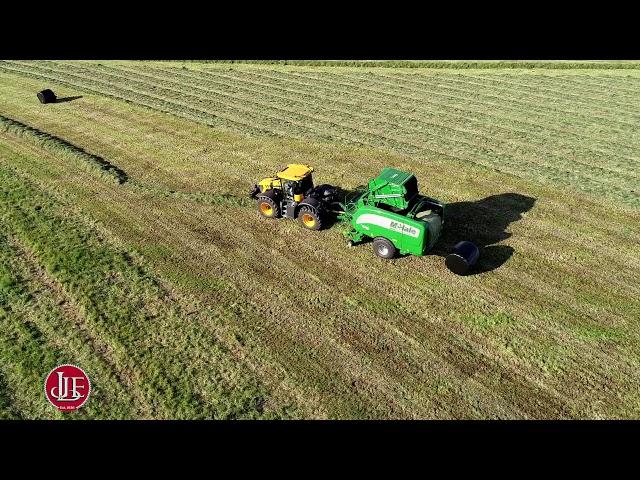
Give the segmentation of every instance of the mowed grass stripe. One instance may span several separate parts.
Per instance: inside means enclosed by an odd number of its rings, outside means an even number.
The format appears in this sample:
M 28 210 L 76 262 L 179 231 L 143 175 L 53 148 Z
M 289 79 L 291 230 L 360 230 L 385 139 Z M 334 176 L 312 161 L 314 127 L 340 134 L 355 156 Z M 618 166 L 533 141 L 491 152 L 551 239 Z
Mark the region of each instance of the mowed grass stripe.
M 611 87 L 598 89 L 581 88 L 581 84 L 572 83 L 557 77 L 538 75 L 529 75 L 525 77 L 521 75 L 469 75 L 469 77 L 482 81 L 511 85 L 515 88 L 522 89 L 524 94 L 533 89 L 550 93 L 549 99 L 561 99 L 589 107 L 597 104 L 599 108 L 616 114 L 620 112 L 633 115 L 638 115 L 637 107 L 639 91 L 634 94 L 622 94 Z
M 486 106 L 471 105 L 463 99 L 451 95 L 433 91 L 428 95 L 421 98 L 411 97 L 378 90 L 373 90 L 358 84 L 332 81 L 322 77 L 315 76 L 313 77 L 301 77 L 311 80 L 311 84 L 307 82 L 299 82 L 313 89 L 323 88 L 351 98 L 358 96 L 366 103 L 372 96 L 380 98 L 384 102 L 385 97 L 389 98 L 389 105 L 404 106 L 407 112 L 417 112 L 428 115 L 434 112 L 432 108 L 425 109 L 420 107 L 420 103 L 429 106 L 436 105 L 443 108 L 448 112 L 452 110 L 461 115 L 469 117 L 479 115 L 483 118 L 488 118 L 492 126 L 497 125 L 513 129 L 513 125 L 520 125 L 530 134 L 534 127 L 533 137 L 539 132 L 541 140 L 552 131 L 559 137 L 574 137 L 576 141 L 569 144 L 580 147 L 582 145 L 589 150 L 601 154 L 608 154 L 610 150 L 606 148 L 602 150 L 592 148 L 593 132 L 580 133 L 555 128 L 548 124 L 536 123 L 522 117 L 523 112 L 519 111 L 520 117 L 493 113 L 487 110 Z M 618 150 L 622 148 L 626 155 L 631 155 L 630 160 L 637 161 L 637 149 L 627 144 L 619 144 L 612 140 Z M 293 81 L 291 77 L 300 77 L 300 73 L 283 74 L 279 72 L 269 72 L 270 76 L 283 79 L 288 82 Z M 444 97 L 447 103 L 435 102 L 432 97 L 440 97 Z M 347 90 L 334 88 L 338 84 L 346 86 Z M 267 76 L 261 72 L 255 73 L 251 74 Z M 593 123 L 585 126 L 593 127 Z M 363 93 L 358 93 L 359 89 Z
M 286 92 L 290 95 L 300 98 L 304 97 L 312 100 L 312 104 L 298 101 L 305 109 L 341 115 L 349 122 L 358 119 L 366 123 L 374 123 L 382 128 L 400 127 L 401 131 L 411 132 L 419 135 L 432 134 L 423 128 L 434 127 L 438 129 L 443 129 L 456 135 L 460 134 L 465 135 L 470 144 L 477 146 L 476 138 L 484 138 L 487 142 L 503 143 L 511 147 L 516 143 L 517 153 L 528 151 L 538 153 L 544 153 L 550 156 L 557 156 L 552 150 L 543 147 L 545 142 L 531 142 L 533 133 L 506 129 L 509 136 L 503 140 L 496 136 L 489 136 L 479 129 L 457 128 L 451 125 L 457 125 L 461 122 L 467 123 L 472 120 L 474 124 L 485 125 L 478 121 L 462 115 L 453 115 L 447 112 L 443 115 L 435 115 L 433 111 L 427 114 L 436 120 L 427 122 L 424 118 L 417 118 L 408 114 L 395 114 L 379 108 L 374 109 L 364 105 L 358 105 L 320 96 L 285 88 L 278 85 L 258 83 L 242 78 L 242 84 L 250 83 L 269 90 L 278 89 Z M 592 161 L 588 163 L 575 160 L 575 162 L 589 167 L 589 171 L 595 169 L 605 172 L 615 172 L 623 175 L 631 173 L 631 177 L 635 180 L 637 171 L 636 166 L 629 166 L 629 162 L 621 160 L 610 167 L 611 158 L 597 152 L 598 157 L 608 160 L 605 167 L 600 164 L 594 166 Z M 358 111 L 376 112 L 372 115 L 365 116 L 350 112 L 329 107 L 324 104 L 313 104 L 317 99 L 351 107 Z M 453 124 L 443 124 L 443 117 L 459 117 Z M 522 142 L 517 141 L 512 137 L 515 132 L 520 133 L 523 138 Z M 582 148 L 578 144 L 566 144 L 574 151 Z M 257 90 L 255 91 L 261 95 L 271 96 L 272 94 Z M 393 118 L 392 121 L 381 122 L 377 119 L 384 118 Z M 548 136 L 539 135 L 543 139 L 549 144 Z M 233 78 L 223 74 L 218 74 L 232 81 Z M 628 159 L 635 163 L 640 163 L 638 159 Z M 583 149 L 592 155 L 594 150 Z M 562 162 L 566 163 L 566 158 L 562 157 Z M 407 123 L 412 123 L 421 126 L 414 126 Z M 291 97 L 285 97 L 289 102 Z M 494 124 L 491 129 L 496 129 Z M 173 73 L 182 76 L 183 74 Z
M 210 175 L 209 169 L 215 169 L 212 179 L 218 178 L 222 175 L 222 183 L 233 187 L 237 184 L 235 179 L 253 171 L 259 164 L 249 157 L 244 157 L 244 161 L 252 163 L 248 168 L 238 164 L 234 167 L 243 169 L 234 174 L 225 174 L 225 168 L 217 166 L 225 157 L 221 156 L 214 163 L 198 159 L 198 152 L 209 150 L 193 144 L 191 135 L 188 142 L 172 140 L 169 134 L 186 139 L 185 131 L 178 128 L 162 129 L 160 134 L 145 137 L 143 142 L 136 133 L 139 129 L 138 125 L 145 125 L 148 131 L 156 132 L 161 124 L 159 119 L 146 115 L 137 119 L 135 124 L 128 119 L 129 112 L 120 112 L 111 108 L 100 107 L 96 105 L 93 109 L 83 108 L 81 112 L 82 120 L 68 120 L 79 123 L 77 129 L 82 129 L 82 134 L 79 141 L 97 148 L 118 145 L 117 156 L 124 156 L 123 163 L 129 164 L 135 160 L 144 161 L 141 169 L 135 170 L 139 176 L 151 168 L 146 158 L 154 158 L 145 153 L 150 145 L 157 145 L 158 149 L 169 148 L 176 151 L 170 157 L 175 160 L 167 172 L 169 176 L 178 179 L 181 174 L 180 170 L 188 165 L 190 170 L 197 168 L 197 175 L 189 179 L 192 184 L 197 178 Z M 623 226 L 610 215 L 607 222 L 591 222 L 598 217 L 588 209 L 573 210 L 558 202 L 554 202 L 552 207 L 562 212 L 563 217 L 577 222 L 567 232 L 575 232 L 580 225 L 589 225 L 588 229 L 582 228 L 578 230 L 599 244 L 603 235 L 616 235 Z M 24 121 L 39 121 L 46 112 L 34 106 L 33 113 Z M 114 136 L 117 132 L 122 138 L 122 148 L 119 147 L 120 142 L 100 142 L 101 136 Z M 15 102 L 14 98 L 20 97 L 19 89 L 12 88 L 9 102 Z M 51 113 L 47 115 L 52 122 L 61 118 L 61 113 Z M 233 189 L 240 195 L 244 194 L 242 187 Z M 12 113 L 21 111 L 18 101 Z M 103 114 L 111 117 L 107 123 L 103 119 Z M 234 146 L 221 143 L 224 148 L 235 148 Z M 202 130 L 203 135 L 209 136 L 208 130 Z M 157 167 L 153 172 L 157 179 L 158 172 Z M 99 135 L 94 134 L 95 128 L 99 128 Z M 222 142 L 220 138 L 216 137 L 213 142 Z M 123 132 L 129 132 L 130 136 L 124 136 Z M 189 162 L 193 159 L 197 160 L 193 165 Z M 89 129 L 82 126 L 93 124 Z
M 286 112 L 291 115 L 291 114 L 296 115 L 296 114 L 300 115 L 301 112 L 294 110 L 287 109 Z M 224 92 L 217 90 L 214 91 L 208 90 L 208 93 L 213 93 L 216 95 L 224 95 Z M 331 117 L 324 119 L 320 119 L 332 123 L 336 123 L 331 121 Z M 236 85 L 232 88 L 242 89 L 246 89 L 241 86 Z M 270 105 L 270 107 L 276 109 L 280 109 L 280 106 L 276 106 Z M 268 96 L 271 94 L 265 94 L 264 92 L 260 92 L 264 95 Z M 134 74 L 136 73 L 130 70 L 126 70 Z M 264 106 L 264 104 L 258 103 L 259 106 Z M 316 119 L 316 117 L 309 117 L 313 119 Z M 319 135 L 320 137 L 324 137 L 324 135 Z M 173 75 L 176 75 L 175 71 Z M 171 88 L 175 88 L 175 85 Z M 199 88 L 202 89 L 201 85 Z M 101 68 L 106 68 L 105 66 Z M 232 98 L 237 98 L 236 96 Z M 179 90 L 184 91 L 185 90 Z M 212 97 L 207 97 L 210 98 Z M 522 144 L 525 145 L 527 144 Z M 604 167 L 599 167 L 602 168 Z
M 613 233 L 617 227 L 615 223 L 610 223 L 612 220 L 610 216 L 609 222 L 599 224 L 596 228 Z M 119 123 L 117 128 L 119 132 L 128 129 L 135 131 L 135 127 L 130 122 L 124 121 Z M 139 141 L 132 140 L 124 142 L 126 148 L 131 149 L 131 148 L 135 149 L 142 145 Z M 180 155 L 176 157 L 181 164 L 189 159 L 194 157 L 193 152 L 188 155 Z M 42 114 L 39 109 L 35 108 L 34 111 L 34 115 L 30 119 L 38 119 Z M 132 157 L 140 156 L 145 150 L 141 147 L 138 151 L 130 153 Z M 158 122 L 154 120 L 149 120 L 145 117 L 138 120 L 138 122 L 145 122 L 149 123 L 149 121 L 155 125 L 158 125 Z M 576 212 L 571 212 L 570 210 L 564 209 L 564 214 L 574 218 Z M 206 175 L 207 173 L 206 169 L 202 169 L 199 175 Z M 579 214 L 581 218 L 590 212 L 586 211 Z M 115 130 L 112 128 L 105 130 L 105 134 Z M 556 208 L 563 208 L 563 204 L 555 204 Z M 114 112 L 111 108 L 108 113 L 113 116 Z M 106 127 L 108 124 L 104 122 L 100 122 L 100 125 L 104 125 Z M 165 142 L 161 142 L 162 146 L 172 142 Z M 207 168 L 215 167 L 216 164 L 211 164 Z M 178 131 L 176 134 L 182 136 L 182 131 Z M 99 135 L 98 138 L 93 139 L 92 142 L 99 141 Z M 86 108 L 83 114 L 88 114 L 89 112 Z M 188 143 L 184 146 L 187 148 L 181 150 L 187 151 Z M 86 138 L 91 138 L 91 134 L 87 134 Z M 50 118 L 54 119 L 59 116 L 55 115 Z M 222 170 L 215 175 L 219 175 L 223 173 Z M 144 169 L 148 169 L 148 165 L 145 165 Z M 161 138 L 163 137 L 155 135 L 157 136 L 154 138 Z M 122 152 L 126 151 L 124 146 Z M 92 117 L 98 119 L 100 117 Z M 181 145 L 179 141 L 177 145 Z M 251 160 L 247 157 L 247 161 Z M 17 90 L 15 95 L 18 95 Z M 113 144 L 112 142 L 108 144 Z
M 533 122 L 529 119 L 533 116 L 527 109 L 526 119 L 523 115 L 523 110 L 510 106 L 500 98 L 501 103 L 492 102 L 488 103 L 478 100 L 476 94 L 472 91 L 470 96 L 460 96 L 459 92 L 445 93 L 452 88 L 447 85 L 441 85 L 445 92 L 426 92 L 422 89 L 413 88 L 410 94 L 400 89 L 394 91 L 394 87 L 402 87 L 401 82 L 385 82 L 381 85 L 367 86 L 361 86 L 362 78 L 349 79 L 344 75 L 335 75 L 332 81 L 325 76 L 301 74 L 296 73 L 296 75 L 305 75 L 305 78 L 312 78 L 317 81 L 324 82 L 332 82 L 346 87 L 350 89 L 360 89 L 365 91 L 369 94 L 375 94 L 389 97 L 412 104 L 408 109 L 415 108 L 416 102 L 428 102 L 430 97 L 437 96 L 442 96 L 467 110 L 470 106 L 485 112 L 491 109 L 493 116 L 498 118 L 502 117 L 511 121 L 538 126 L 546 130 L 556 131 L 562 135 L 575 136 L 577 140 L 593 142 L 593 133 L 588 129 L 595 127 L 592 119 L 585 123 L 574 120 L 569 124 L 564 122 L 567 128 L 558 128 L 553 126 L 553 122 L 546 121 L 545 123 Z M 632 136 L 637 132 L 632 128 L 623 134 Z M 586 128 L 585 132 L 575 131 L 575 127 Z M 500 112 L 506 111 L 506 115 Z M 609 142 L 605 138 L 603 142 Z M 517 116 L 513 117 L 514 111 Z
M 605 178 L 604 180 L 601 175 L 595 176 L 596 181 L 592 180 L 592 184 L 596 186 L 602 181 L 610 183 L 612 189 L 618 189 L 617 183 L 619 183 L 619 181 L 610 180 Z M 340 124 L 326 120 L 330 125 L 338 125 L 341 127 L 352 128 L 356 131 L 360 131 L 356 127 L 352 127 L 348 125 Z M 621 188 L 618 193 L 622 196 L 626 196 L 629 192 L 628 189 Z M 635 177 L 628 177 L 629 183 L 635 185 L 636 179 Z M 282 108 L 273 106 L 266 106 L 275 110 L 282 110 Z M 558 165 L 564 163 L 564 160 L 565 159 L 561 158 L 557 160 Z M 266 104 L 256 102 L 263 108 Z M 223 93 L 216 91 L 213 93 L 225 95 Z M 286 109 L 285 111 L 291 114 L 293 111 Z M 317 121 L 316 117 L 311 117 L 307 115 L 308 118 L 312 118 Z M 549 166 L 545 164 L 544 168 L 548 170 Z M 566 170 L 557 170 L 557 172 L 566 172 Z M 317 135 L 322 138 L 327 136 L 321 135 Z M 192 87 L 197 88 L 200 90 L 204 90 L 199 87 Z M 234 96 L 231 98 L 237 99 L 238 97 Z M 447 137 L 439 137 L 444 140 Z M 395 137 L 392 140 L 398 141 Z M 247 100 L 247 102 L 251 103 L 251 100 Z M 406 146 L 407 142 L 403 141 Z M 373 132 L 374 136 L 377 132 Z M 389 139 L 389 136 L 384 138 Z M 417 145 L 412 145 L 413 148 Z M 487 153 L 487 151 L 482 153 Z M 295 112 L 292 113 L 295 114 Z M 369 131 L 366 132 L 369 133 Z
M 590 76 L 560 75 L 557 77 L 581 88 L 596 88 L 606 90 L 611 90 L 632 96 L 638 94 L 638 90 L 640 90 L 640 77 L 628 75 L 620 78 L 615 76 L 605 75 L 594 78 Z M 602 77 L 606 78 L 606 83 L 601 83 Z
M 617 190 L 619 196 L 625 197 L 630 193 L 630 189 L 626 188 L 620 188 L 617 186 L 618 180 L 603 178 L 601 174 L 592 176 L 591 184 L 595 187 L 596 191 L 600 188 L 597 187 L 603 182 L 610 183 L 612 190 Z M 584 175 L 588 177 L 590 176 L 588 172 L 590 172 L 595 168 L 585 163 L 584 165 L 588 167 L 585 171 Z M 633 186 L 637 180 L 635 176 L 628 176 L 628 183 Z M 562 177 L 567 171 L 565 168 L 560 170 L 556 170 L 556 176 Z M 556 159 L 557 164 L 562 164 L 565 162 L 564 158 L 560 157 Z M 608 169 L 601 167 L 594 167 L 607 173 Z M 549 166 L 545 164 L 544 168 L 549 172 Z M 622 172 L 616 171 L 618 178 Z M 434 149 L 428 148 L 432 151 Z M 414 148 L 417 145 L 413 145 Z
M 622 131 L 632 130 L 635 123 L 635 118 L 621 119 L 622 115 L 608 116 L 602 115 L 599 109 L 592 109 L 586 112 L 568 109 L 563 105 L 556 107 L 549 102 L 542 103 L 528 100 L 531 94 L 514 96 L 511 88 L 484 85 L 479 82 L 475 82 L 462 75 L 446 75 L 444 84 L 441 84 L 441 88 L 447 91 L 451 91 L 453 96 L 476 102 L 488 107 L 506 108 L 504 102 L 506 101 L 515 108 L 525 111 L 546 121 L 552 120 L 556 123 L 570 127 L 574 124 L 564 119 L 569 114 L 574 118 L 579 118 L 587 122 L 592 122 L 594 118 L 615 124 L 617 130 Z M 379 88 L 383 87 L 388 89 L 401 91 L 406 90 L 414 94 L 425 94 L 424 87 L 429 85 L 427 77 L 419 77 L 415 75 L 392 77 L 381 72 L 367 77 L 361 73 L 348 73 L 344 74 L 332 74 L 337 77 L 368 82 Z M 571 102 L 565 102 L 571 106 Z M 391 78 L 392 82 L 387 81 Z
M 471 85 L 478 86 L 488 91 L 505 92 L 511 92 L 517 99 L 528 98 L 538 98 L 545 104 L 550 104 L 563 108 L 574 106 L 582 108 L 577 112 L 581 112 L 585 109 L 589 111 L 595 108 L 601 113 L 606 114 L 606 118 L 625 118 L 632 122 L 640 119 L 637 108 L 637 96 L 629 96 L 627 102 L 616 102 L 606 96 L 607 91 L 601 91 L 597 96 L 588 96 L 581 92 L 574 93 L 568 89 L 557 90 L 539 82 L 529 83 L 529 79 L 522 79 L 518 82 L 509 77 L 504 78 L 470 74 L 461 77 Z M 538 78 L 532 75 L 532 79 Z M 567 113 L 575 113 L 573 110 Z
M 391 142 L 395 143 L 395 147 L 392 144 L 391 148 L 395 148 L 399 150 L 410 153 L 415 152 L 416 145 L 398 144 L 398 141 L 392 139 Z M 559 178 L 561 179 L 565 176 L 563 172 L 554 171 L 545 166 L 541 173 L 545 176 L 549 176 L 557 180 Z M 629 189 L 624 189 L 616 191 L 616 196 L 621 197 L 626 197 L 629 193 Z M 587 191 L 597 191 L 599 190 L 597 185 L 592 185 L 592 187 L 583 189 Z M 357 143 L 366 143 L 371 145 L 371 141 L 364 140 Z M 513 173 L 517 173 L 517 168 L 510 171 Z M 575 180 L 569 180 L 568 183 L 575 183 Z M 441 152 L 433 152 L 436 153 L 443 153 Z M 389 143 L 388 139 L 386 143 Z M 545 175 L 545 170 L 547 173 Z M 566 181 L 562 183 L 567 183 Z
M 235 119 L 226 118 L 212 113 L 206 110 L 194 108 L 180 102 L 168 101 L 162 98 L 147 93 L 121 87 L 114 87 L 111 83 L 86 78 L 81 76 L 53 70 L 48 68 L 36 67 L 31 63 L 24 69 L 5 66 L 7 62 L 3 60 L 0 64 L 0 70 L 8 71 L 12 73 L 31 75 L 40 78 L 55 81 L 70 86 L 134 103 L 143 106 L 168 113 L 174 114 L 192 120 L 202 122 L 210 126 L 225 128 L 230 128 L 253 134 L 273 134 L 270 130 L 260 129 Z M 20 64 L 21 68 L 26 64 Z

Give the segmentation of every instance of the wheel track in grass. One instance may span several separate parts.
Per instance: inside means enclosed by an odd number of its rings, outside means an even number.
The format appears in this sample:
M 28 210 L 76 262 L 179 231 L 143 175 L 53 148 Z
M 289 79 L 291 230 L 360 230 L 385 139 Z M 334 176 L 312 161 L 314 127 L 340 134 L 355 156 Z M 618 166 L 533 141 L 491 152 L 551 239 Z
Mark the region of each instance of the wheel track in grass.
M 350 129 L 360 134 L 373 135 L 374 137 L 373 141 L 375 141 L 376 137 L 379 138 L 382 136 L 377 132 L 372 132 L 355 129 L 353 127 L 333 122 L 329 122 L 325 121 L 331 125 L 340 126 L 340 127 Z M 413 148 L 423 149 L 428 148 L 433 151 L 430 147 L 418 146 L 414 144 L 409 144 L 407 141 L 389 137 L 388 136 L 384 139 L 388 141 L 390 140 L 404 146 L 409 145 Z M 619 187 L 611 182 L 610 189 L 617 190 L 620 197 L 626 197 L 628 193 L 627 189 Z M 538 167 L 541 168 L 545 171 L 556 171 L 559 175 L 561 171 L 552 166 L 546 165 L 542 165 Z M 593 188 L 597 188 L 601 180 L 601 177 L 595 180 L 591 180 Z M 320 133 L 316 133 L 316 136 L 323 138 L 323 135 Z M 186 95 L 188 94 L 182 90 L 175 90 Z M 280 108 L 276 107 L 269 107 L 271 108 L 281 110 Z M 485 155 L 490 154 L 490 151 L 486 151 Z M 319 121 L 313 117 L 306 116 L 313 119 Z M 508 155 L 501 152 L 499 153 L 502 155 Z M 317 132 L 317 130 L 312 130 L 312 132 Z M 437 153 L 442 154 L 442 152 L 434 152 Z M 613 180 L 609 180 L 607 181 L 613 182 Z M 476 161 L 477 164 L 481 162 Z M 482 163 L 486 166 L 488 164 Z M 465 160 L 468 161 L 474 161 L 472 160 Z M 287 112 L 291 112 L 288 109 Z M 372 145 L 370 142 L 368 145 Z M 256 102 L 251 102 L 252 104 Z M 510 172 L 513 173 L 513 170 Z M 320 120 L 321 122 L 324 120 Z

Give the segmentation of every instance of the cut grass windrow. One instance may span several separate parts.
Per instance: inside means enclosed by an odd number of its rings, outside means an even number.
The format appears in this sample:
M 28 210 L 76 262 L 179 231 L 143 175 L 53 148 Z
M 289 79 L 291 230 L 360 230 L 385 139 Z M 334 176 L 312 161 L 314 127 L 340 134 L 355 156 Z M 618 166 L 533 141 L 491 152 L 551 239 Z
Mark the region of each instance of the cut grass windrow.
M 633 206 L 638 204 L 637 181 L 637 149 L 631 146 L 617 147 L 619 152 L 627 152 L 627 157 L 616 158 L 605 147 L 589 147 L 595 140 L 585 142 L 583 137 L 576 137 L 574 142 L 567 144 L 562 140 L 571 132 L 554 131 L 551 137 L 547 127 L 536 127 L 538 132 L 531 132 L 531 126 L 517 119 L 526 130 L 510 131 L 503 118 L 497 125 L 499 136 L 495 135 L 494 118 L 489 117 L 489 125 L 485 113 L 464 109 L 452 112 L 449 105 L 441 108 L 448 111 L 443 116 L 422 110 L 418 116 L 389 113 L 380 107 L 377 112 L 349 105 L 339 109 L 318 101 L 306 104 L 297 98 L 267 91 L 261 86 L 254 87 L 230 83 L 234 80 L 218 72 L 218 77 L 208 81 L 191 79 L 184 85 L 185 72 L 159 74 L 157 69 L 141 68 L 138 73 L 129 68 L 103 66 L 81 67 L 48 61 L 46 69 L 55 75 L 74 75 L 75 82 L 86 83 L 100 82 L 103 77 L 110 78 L 113 84 L 135 85 L 136 96 L 162 90 L 172 109 L 178 112 L 190 105 L 212 105 L 224 111 L 227 117 L 234 116 L 241 131 L 249 132 L 246 126 L 255 125 L 274 134 L 305 138 L 310 136 L 317 139 L 388 148 L 414 156 L 424 155 L 469 161 L 515 174 L 542 177 L 556 183 L 575 186 L 587 192 L 600 193 Z M 390 92 L 363 88 L 347 75 L 332 75 L 330 84 L 343 84 L 366 94 L 386 95 Z M 325 81 L 326 76 L 280 73 L 276 75 Z M 213 113 L 200 110 L 200 118 L 216 118 Z M 568 158 L 578 167 L 569 171 L 565 166 Z M 397 99 L 403 102 L 416 102 L 403 94 Z M 111 88 L 109 84 L 95 83 L 102 88 Z M 61 67 L 77 74 L 61 72 Z M 334 77 L 349 80 L 335 82 Z M 255 100 L 257 93 L 263 100 Z M 349 95 L 346 90 L 339 95 Z M 369 81 L 365 74 L 364 84 Z
M 583 170 L 583 175 L 587 176 L 587 179 L 582 182 L 584 184 L 590 184 L 597 189 L 598 183 L 607 182 L 609 186 L 611 191 L 615 193 L 617 191 L 616 196 L 621 197 L 628 196 L 631 190 L 623 188 L 621 189 L 615 184 L 620 182 L 618 179 L 608 179 L 606 175 L 599 174 L 592 177 L 591 180 L 589 179 L 593 174 L 591 173 L 594 168 L 606 173 L 607 169 L 608 168 L 599 165 L 607 165 L 607 162 L 599 162 L 598 166 L 590 166 L 587 161 Z M 396 140 L 387 137 L 385 142 L 394 142 L 395 145 L 391 144 L 392 149 L 394 146 L 396 150 L 405 151 L 409 148 L 409 152 L 417 147 L 413 146 L 409 146 L 406 141 L 402 141 L 398 144 Z M 554 160 L 559 166 L 564 162 L 564 158 L 560 157 L 551 153 L 549 153 L 545 160 L 546 164 Z M 561 169 L 554 172 L 556 173 L 551 175 L 556 178 L 556 182 L 558 179 L 563 180 L 563 177 L 566 177 L 566 170 Z M 628 182 L 631 186 L 635 186 L 636 179 L 634 175 L 630 175 Z M 362 143 L 371 145 L 373 142 L 378 143 L 375 138 L 365 140 L 363 138 Z M 340 126 L 335 123 L 335 118 L 333 121 L 329 120 L 323 120 L 331 126 Z M 326 130 L 327 128 L 326 124 L 315 129 L 316 132 Z M 518 146 L 516 152 L 520 152 L 523 148 L 527 149 L 526 143 Z M 545 164 L 542 168 L 547 170 L 549 172 L 550 165 Z M 505 158 L 501 158 L 497 163 L 505 164 Z M 616 169 L 617 173 L 617 177 L 624 173 L 619 169 Z M 583 185 L 584 190 L 593 191 L 592 188 L 588 188 L 587 185 Z M 447 137 L 446 136 L 437 138 L 442 139 L 446 141 Z M 307 116 L 306 126 L 310 124 Z M 343 128 L 350 128 L 349 126 L 343 124 Z M 485 157 L 489 156 L 485 151 L 483 156 Z M 513 169 L 511 173 L 519 171 L 517 169 Z M 172 88 L 176 88 L 177 85 L 173 83 Z M 359 131 L 357 126 L 355 126 L 355 131 L 358 132 Z M 349 136 L 349 131 L 344 134 Z M 323 137 L 323 135 L 318 135 L 319 137 Z M 181 88 L 178 84 L 177 88 Z M 301 121 L 305 121 L 303 117 Z M 351 133 L 351 137 L 353 137 L 353 133 Z M 516 154 L 521 155 L 521 152 Z M 566 180 L 562 183 L 567 183 Z M 147 81 L 153 81 L 149 80 L 147 77 Z M 460 143 L 461 139 L 457 142 Z M 474 146 L 473 142 L 471 145 Z M 441 153 L 439 152 L 433 152 L 436 153 Z M 512 154 L 506 154 L 509 155 L 514 155 Z M 313 122 L 313 117 L 311 119 Z M 378 133 L 378 137 L 380 136 Z
M 398 127 L 395 131 L 400 132 L 402 136 L 418 138 L 427 134 L 434 135 L 443 142 L 447 142 L 453 136 L 456 142 L 463 142 L 473 148 L 479 147 L 478 140 L 482 138 L 484 142 L 492 141 L 508 149 L 515 143 L 517 147 L 511 148 L 508 155 L 519 157 L 524 153 L 546 153 L 545 159 L 556 158 L 559 163 L 566 165 L 566 157 L 560 157 L 552 150 L 541 146 L 541 142 L 531 142 L 531 132 L 517 132 L 523 137 L 523 141 L 516 141 L 513 137 L 515 131 L 510 130 L 511 137 L 502 141 L 495 136 L 489 137 L 480 130 L 469 128 L 469 117 L 462 117 L 461 120 L 466 123 L 465 128 L 455 127 L 442 123 L 442 116 L 433 115 L 434 121 L 426 122 L 424 118 L 420 119 L 406 114 L 394 114 L 387 111 L 377 110 L 374 115 L 364 116 L 353 112 L 371 110 L 366 107 L 352 104 L 345 104 L 353 109 L 349 111 L 324 106 L 320 107 L 317 103 L 310 102 L 304 103 L 300 100 L 270 93 L 258 89 L 252 91 L 262 97 L 272 97 L 282 99 L 290 105 L 301 104 L 297 107 L 324 116 L 327 122 L 332 125 L 336 125 L 336 118 L 344 120 L 342 125 L 360 125 L 368 123 L 376 125 L 376 131 Z M 606 161 L 601 162 L 595 167 L 592 160 L 586 164 L 574 159 L 576 163 L 586 166 L 584 174 L 589 175 L 594 169 L 599 171 L 597 178 L 600 182 L 603 178 L 602 172 L 606 174 L 615 172 L 616 176 L 614 182 L 618 184 L 620 175 L 629 177 L 634 183 L 637 179 L 637 168 L 630 166 L 628 160 L 624 159 L 612 165 L 610 158 L 606 156 Z M 579 145 L 571 144 L 566 150 L 575 152 L 580 149 Z M 166 73 L 180 78 L 182 83 L 191 84 L 183 81 L 184 75 L 177 73 Z M 296 98 L 313 97 L 296 91 Z M 604 159 L 602 154 L 597 153 L 594 158 Z M 234 85 L 222 83 L 223 86 L 238 88 Z M 270 85 L 268 89 L 284 89 Z M 378 120 L 385 117 L 391 119 L 384 122 Z M 243 81 L 245 83 L 256 85 L 249 81 Z M 546 140 L 545 144 L 550 142 L 547 135 Z M 241 86 L 243 90 L 252 90 Z
M 147 84 L 147 87 L 152 86 L 154 81 L 160 81 L 162 80 L 152 77 L 148 77 L 142 76 L 137 73 L 133 73 L 137 78 L 138 81 L 141 77 L 143 82 L 152 82 L 149 84 Z M 175 90 L 176 88 L 184 94 L 189 95 L 185 89 L 179 84 L 174 83 L 169 87 Z M 323 121 L 327 122 L 331 126 L 338 126 L 340 125 L 335 123 L 335 119 L 331 119 L 330 117 Z M 258 106 L 265 106 L 268 108 L 274 108 L 278 111 L 279 105 L 265 105 L 258 102 Z M 518 146 L 519 150 L 526 149 L 527 147 L 527 143 L 523 143 Z M 326 130 L 326 124 L 323 128 L 316 128 L 314 133 L 322 132 L 320 131 Z M 214 91 L 208 90 L 210 93 L 214 93 L 215 95 L 219 95 L 223 92 L 218 91 Z M 112 71 L 118 71 L 118 69 L 111 69 L 108 67 L 100 66 L 101 69 L 108 69 Z M 287 114 L 296 114 L 296 111 L 289 110 L 284 113 Z M 573 145 L 572 148 L 574 150 L 579 149 L 579 145 Z M 310 118 L 313 122 L 314 117 L 307 116 L 307 123 Z M 606 169 L 606 167 L 598 166 L 597 168 L 602 169 Z M 230 85 L 226 85 L 222 85 L 224 89 L 224 87 L 230 87 Z M 274 96 L 267 92 L 266 96 Z M 237 85 L 231 87 L 237 89 L 238 87 Z M 246 90 L 241 85 L 239 88 Z M 234 96 L 233 98 L 237 100 L 238 98 Z M 291 99 L 286 99 L 291 103 Z M 308 108 L 313 108 L 313 106 L 308 106 Z M 363 119 L 366 121 L 372 119 Z M 126 75 L 123 79 L 127 79 Z M 283 122 L 287 120 L 282 119 Z M 355 131 L 358 131 L 357 127 Z M 602 155 L 598 153 L 597 155 Z M 623 173 L 619 171 L 618 173 Z M 253 102 L 249 102 L 250 104 Z M 346 127 L 346 125 L 342 125 Z M 460 133 L 459 131 L 456 133 Z M 362 119 L 362 117 L 359 118 Z M 117 78 L 117 73 L 116 76 Z M 264 96 L 264 92 L 263 93 Z
M 27 125 L 10 118 L 0 115 L 0 133 L 4 132 L 22 137 L 41 146 L 46 149 L 62 152 L 76 157 L 95 169 L 101 174 L 120 184 L 127 182 L 127 174 L 121 169 L 99 156 L 91 154 L 80 148 L 60 138 Z

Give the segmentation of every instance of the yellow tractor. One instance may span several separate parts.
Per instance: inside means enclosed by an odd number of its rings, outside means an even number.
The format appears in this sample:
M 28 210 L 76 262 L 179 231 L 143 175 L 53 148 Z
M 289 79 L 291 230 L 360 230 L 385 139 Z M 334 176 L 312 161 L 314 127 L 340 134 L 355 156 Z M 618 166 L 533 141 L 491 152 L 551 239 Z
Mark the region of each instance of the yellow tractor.
M 259 214 L 266 218 L 277 218 L 282 217 L 296 219 L 306 228 L 312 230 L 317 230 L 321 229 L 332 209 L 332 205 L 337 194 L 337 188 L 326 184 L 314 187 L 312 177 L 313 168 L 303 164 L 291 164 L 276 173 L 276 177 L 267 177 L 256 184 L 250 193 L 250 197 L 256 199 Z

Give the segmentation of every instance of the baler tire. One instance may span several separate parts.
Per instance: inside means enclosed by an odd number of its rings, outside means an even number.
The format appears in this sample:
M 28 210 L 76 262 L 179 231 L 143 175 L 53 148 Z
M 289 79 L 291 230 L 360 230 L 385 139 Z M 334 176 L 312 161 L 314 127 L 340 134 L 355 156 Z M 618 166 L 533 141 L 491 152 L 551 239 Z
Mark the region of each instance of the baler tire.
M 302 206 L 298 213 L 298 219 L 300 224 L 305 228 L 311 230 L 320 230 L 322 227 L 322 218 L 316 211 L 311 208 L 306 206 Z
M 373 249 L 375 254 L 379 257 L 385 259 L 389 259 L 393 258 L 396 254 L 397 250 L 391 241 L 385 238 L 381 237 L 376 237 L 373 241 Z
M 278 205 L 272 198 L 265 196 L 258 196 L 257 201 L 257 208 L 260 215 L 266 218 L 278 218 L 280 214 L 280 210 Z

